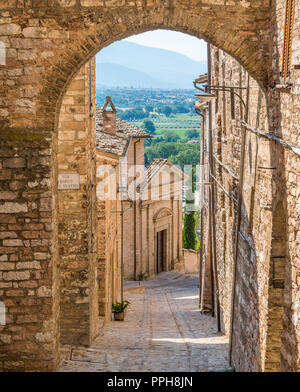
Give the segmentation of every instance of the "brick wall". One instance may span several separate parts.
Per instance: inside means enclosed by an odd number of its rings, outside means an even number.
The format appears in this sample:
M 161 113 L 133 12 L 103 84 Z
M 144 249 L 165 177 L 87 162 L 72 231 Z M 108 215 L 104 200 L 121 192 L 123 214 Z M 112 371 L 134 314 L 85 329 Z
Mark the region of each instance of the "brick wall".
M 88 346 L 98 333 L 98 293 L 95 284 L 97 280 L 97 232 L 95 228 L 97 213 L 95 193 L 95 117 L 90 117 L 90 102 L 92 106 L 92 112 L 95 113 L 95 61 L 85 64 L 70 84 L 62 102 L 59 119 L 58 134 L 58 176 L 65 174 L 79 174 L 79 189 L 58 189 L 58 225 L 60 265 L 60 294 L 61 308 L 60 312 L 61 340 L 62 344 L 81 345 Z M 91 103 L 90 100 L 90 71 L 92 79 Z
M 10 135 L 10 140 L 1 141 L 0 177 L 1 185 L 0 225 L 1 229 L 0 238 L 0 299 L 6 306 L 6 326 L 0 326 L 0 351 L 1 355 L 0 370 L 10 371 L 39 370 L 51 370 L 58 363 L 58 340 L 59 334 L 58 323 L 59 309 L 57 259 L 57 233 L 55 224 L 57 220 L 55 206 L 51 197 L 52 192 L 56 185 L 51 173 L 50 167 L 54 164 L 50 140 L 47 133 L 28 133 L 21 138 L 15 134 Z

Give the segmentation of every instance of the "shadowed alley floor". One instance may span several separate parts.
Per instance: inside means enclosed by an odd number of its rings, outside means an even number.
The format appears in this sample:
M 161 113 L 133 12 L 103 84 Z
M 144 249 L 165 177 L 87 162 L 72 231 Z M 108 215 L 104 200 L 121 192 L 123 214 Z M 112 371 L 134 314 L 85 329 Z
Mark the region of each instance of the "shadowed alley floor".
M 165 272 L 158 275 L 157 279 L 140 283 L 140 285 L 146 287 L 145 294 L 136 294 L 132 292 L 125 292 L 124 298 L 129 300 L 131 304 L 126 313 L 124 322 L 113 321 L 105 325 L 102 331 L 102 336 L 98 337 L 87 351 L 73 350 L 71 358 L 63 361 L 60 371 L 89 371 L 128 372 L 132 371 L 157 372 L 169 371 L 174 372 L 186 371 L 191 372 L 214 371 L 224 371 L 228 369 L 228 338 L 217 332 L 215 319 L 201 314 L 198 307 L 198 275 L 186 275 L 175 272 Z M 124 287 L 138 286 L 140 282 L 128 282 Z

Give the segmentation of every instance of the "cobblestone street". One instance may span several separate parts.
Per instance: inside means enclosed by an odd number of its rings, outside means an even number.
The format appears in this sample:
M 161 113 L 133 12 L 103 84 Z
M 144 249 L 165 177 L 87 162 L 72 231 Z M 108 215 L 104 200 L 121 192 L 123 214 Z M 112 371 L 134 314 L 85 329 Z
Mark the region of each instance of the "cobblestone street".
M 139 294 L 127 291 L 124 298 L 132 302 L 126 313 L 124 322 L 113 321 L 105 325 L 101 334 L 87 351 L 73 350 L 70 359 L 63 361 L 60 371 L 103 371 L 114 372 L 143 371 L 147 372 L 164 371 L 176 372 L 185 371 L 197 372 L 206 371 L 223 371 L 228 369 L 228 339 L 221 334 L 217 333 L 215 320 L 208 316 L 200 314 L 198 307 L 198 277 L 194 275 L 185 275 L 174 272 L 161 273 L 156 280 L 141 283 L 146 289 L 144 294 Z M 138 286 L 138 282 L 130 283 L 124 287 Z

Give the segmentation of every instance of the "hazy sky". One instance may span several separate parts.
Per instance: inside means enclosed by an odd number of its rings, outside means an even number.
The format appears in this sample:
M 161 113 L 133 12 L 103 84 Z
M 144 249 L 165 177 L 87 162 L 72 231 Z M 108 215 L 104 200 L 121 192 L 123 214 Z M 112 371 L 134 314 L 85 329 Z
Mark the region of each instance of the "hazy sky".
M 199 39 L 184 33 L 177 32 L 166 30 L 156 30 L 132 36 L 127 39 L 127 41 L 134 42 L 146 46 L 157 48 L 165 49 L 180 53 L 193 59 L 197 61 L 206 61 L 207 49 L 205 41 Z

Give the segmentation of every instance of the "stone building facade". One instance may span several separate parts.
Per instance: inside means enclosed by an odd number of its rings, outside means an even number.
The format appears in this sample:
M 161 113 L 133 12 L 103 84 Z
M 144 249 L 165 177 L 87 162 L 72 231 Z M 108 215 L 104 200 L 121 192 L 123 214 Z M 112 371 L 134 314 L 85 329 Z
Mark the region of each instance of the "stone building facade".
M 99 235 L 99 250 L 104 242 L 108 252 L 112 252 L 114 245 L 113 238 L 120 243 L 121 251 L 119 258 L 124 267 L 123 276 L 125 280 L 140 280 L 152 277 L 159 272 L 183 268 L 182 245 L 182 172 L 165 159 L 157 159 L 146 169 L 144 165 L 144 139 L 152 137 L 148 133 L 120 119 L 111 100 L 108 96 L 103 109 L 96 108 L 96 130 L 97 179 L 106 190 L 103 196 L 105 202 L 98 196 L 98 207 L 102 214 L 108 214 L 113 210 L 122 217 L 120 225 L 113 226 L 109 218 L 107 229 L 112 233 L 119 229 L 120 234 L 115 237 L 107 233 L 103 236 Z M 110 254 L 102 257 L 99 265 L 107 265 L 107 259 L 116 260 Z M 105 109 L 108 104 L 112 105 L 112 110 Z M 114 164 L 109 163 L 108 156 L 114 160 Z M 107 206 L 115 200 L 114 208 Z M 101 291 L 100 297 L 105 298 L 105 293 Z M 112 260 L 111 265 L 116 264 Z
M 69 141 L 81 141 L 74 148 L 76 159 L 59 168 L 59 154 L 65 143 L 59 144 L 60 120 L 64 105 L 76 105 L 74 97 L 68 93 L 80 71 L 99 50 L 117 40 L 142 32 L 159 28 L 174 29 L 205 39 L 221 51 L 213 49 L 213 77 L 216 84 L 237 80 L 247 87 L 249 74 L 249 123 L 271 133 L 295 147 L 294 151 L 273 140 L 247 132 L 244 187 L 238 258 L 235 279 L 233 266 L 235 209 L 225 193 L 217 192 L 216 199 L 216 255 L 223 328 L 228 332 L 232 331 L 232 362 L 237 370 L 261 371 L 270 368 L 299 372 L 300 366 L 299 198 L 299 157 L 295 152 L 299 146 L 299 2 L 294 2 L 295 17 L 290 80 L 293 86 L 287 90 L 275 88 L 280 82 L 286 1 L 274 0 L 187 1 L 183 0 L 127 1 L 76 0 L 38 1 L 7 0 L 0 2 L 0 38 L 1 44 L 0 77 L 0 300 L 5 305 L 6 325 L 0 325 L 0 370 L 53 370 L 58 366 L 60 343 L 88 345 L 98 332 L 99 315 L 98 268 L 92 245 L 97 243 L 97 208 L 95 194 L 96 175 L 91 166 L 93 129 L 87 126 L 89 118 L 82 116 L 85 130 L 72 127 L 73 120 L 61 120 Z M 228 104 L 220 98 L 213 104 L 214 146 L 218 159 L 231 166 L 233 174 L 239 178 L 239 148 L 243 131 L 237 122 L 232 122 Z M 70 199 L 80 218 L 79 226 L 68 214 L 65 200 L 70 189 L 58 189 L 58 170 L 63 174 L 79 174 L 79 188 Z M 216 178 L 228 194 L 235 196 L 236 183 L 216 165 Z M 206 234 L 204 241 L 206 266 L 211 262 L 212 244 Z M 278 321 L 282 313 L 280 360 L 278 365 Z M 67 176 L 64 183 L 68 180 L 78 188 L 78 178 Z M 78 108 L 72 107 L 69 114 L 79 119 Z M 72 255 L 69 261 L 64 248 L 65 239 Z M 88 64 L 84 77 L 77 82 L 84 83 L 90 72 Z M 69 337 L 65 332 L 68 319 L 72 332 Z M 234 307 L 230 306 L 232 298 L 230 286 L 234 286 Z M 90 95 L 79 100 L 91 105 Z M 284 288 L 282 288 L 282 264 L 284 260 Z M 240 108 L 236 100 L 236 118 Z M 207 268 L 205 274 L 209 275 L 213 269 Z M 238 63 L 242 65 L 241 77 Z
M 96 191 L 98 211 L 98 226 L 97 230 L 98 246 L 97 252 L 98 256 L 99 311 L 100 316 L 104 316 L 104 321 L 111 321 L 112 302 L 123 300 L 124 261 L 130 245 L 126 240 L 126 234 L 129 229 L 126 223 L 127 215 L 132 205 L 128 198 L 128 185 L 132 180 L 132 176 L 127 183 L 127 172 L 130 168 L 127 155 L 132 155 L 132 143 L 143 144 L 143 139 L 151 136 L 142 130 L 118 118 L 116 110 L 111 99 L 107 97 L 103 109 L 96 108 L 96 166 L 97 186 Z M 139 151 L 143 154 L 143 148 Z
M 95 166 L 95 60 L 94 59 L 83 66 L 66 91 L 61 107 L 59 119 L 58 132 L 57 168 L 58 172 L 58 198 L 57 202 L 58 226 L 59 279 L 60 293 L 60 339 L 62 344 L 71 345 L 75 344 L 88 346 L 98 333 L 98 291 L 96 286 L 97 278 L 97 248 L 93 237 L 97 223 L 95 186 L 91 185 L 96 181 Z M 33 184 L 33 193 L 37 185 Z M 90 312 L 90 308 L 94 309 L 94 312 Z
M 137 162 L 140 167 L 138 191 L 133 207 L 125 216 L 124 247 L 124 278 L 127 280 L 142 280 L 150 278 L 163 271 L 176 270 L 183 270 L 182 235 L 182 193 L 183 173 L 169 162 L 165 159 L 156 159 L 151 163 L 147 169 L 144 169 L 144 151 L 143 146 Z
M 204 251 L 202 269 L 202 290 L 207 291 L 203 298 L 203 307 L 217 313 L 216 291 L 219 290 L 221 329 L 231 337 L 232 364 L 237 369 L 243 371 L 298 371 L 300 362 L 299 339 L 300 325 L 299 276 L 300 178 L 300 139 L 298 123 L 299 93 L 299 42 L 296 37 L 293 45 L 289 88 L 280 88 L 279 74 L 273 70 L 267 96 L 265 91 L 239 63 L 223 51 L 211 46 L 211 78 L 207 84 L 214 86 L 235 86 L 235 92 L 241 95 L 246 107 L 236 95 L 233 100 L 230 91 L 207 89 L 217 96 L 210 108 L 204 108 L 206 132 L 204 146 L 208 146 L 206 152 L 207 158 L 209 150 L 209 112 L 211 112 L 214 168 L 214 180 L 206 169 L 205 181 L 213 180 L 215 196 L 215 211 L 210 210 L 208 203 L 204 201 Z M 281 43 L 285 9 L 283 3 L 276 3 L 276 13 L 279 23 L 272 35 L 274 42 Z M 215 246 L 213 235 L 209 230 L 212 212 L 215 216 Z M 241 218 L 238 228 L 238 195 L 241 182 Z M 299 31 L 299 5 L 295 11 L 295 31 Z M 217 281 L 213 278 L 214 246 L 216 254 Z M 280 45 L 274 49 L 273 58 L 277 61 L 282 49 Z M 209 200 L 209 189 L 205 189 L 205 201 Z M 288 147 L 272 137 L 285 141 Z M 244 150 L 244 162 L 240 159 Z

